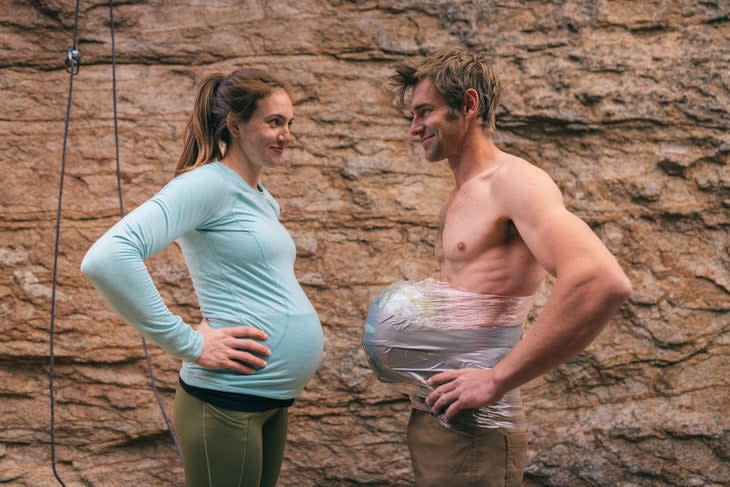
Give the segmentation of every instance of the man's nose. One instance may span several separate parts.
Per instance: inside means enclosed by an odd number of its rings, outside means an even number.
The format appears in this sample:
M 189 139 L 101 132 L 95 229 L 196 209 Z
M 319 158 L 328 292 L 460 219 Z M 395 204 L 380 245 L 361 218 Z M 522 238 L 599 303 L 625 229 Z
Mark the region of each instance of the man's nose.
M 414 136 L 420 134 L 423 130 L 423 124 L 415 117 L 413 117 L 410 128 L 410 134 Z

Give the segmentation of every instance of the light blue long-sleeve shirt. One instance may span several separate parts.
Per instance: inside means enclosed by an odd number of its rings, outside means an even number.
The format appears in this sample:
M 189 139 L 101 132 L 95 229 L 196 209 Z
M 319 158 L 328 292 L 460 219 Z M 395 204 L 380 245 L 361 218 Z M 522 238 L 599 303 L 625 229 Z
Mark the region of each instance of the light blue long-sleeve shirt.
M 279 221 L 280 208 L 266 188 L 253 189 L 232 170 L 220 162 L 213 162 L 172 179 L 160 192 L 131 212 L 102 236 L 89 250 L 83 260 L 81 269 L 116 312 L 141 333 L 170 353 L 184 360 L 180 374 L 184 382 L 192 386 L 279 399 L 295 398 L 315 372 L 323 352 L 323 333 L 316 313 L 295 277 L 293 267 L 296 251 L 292 238 Z M 207 369 L 194 363 L 203 350 L 203 337 L 165 305 L 144 263 L 145 259 L 166 247 L 175 240 L 181 247 L 202 312 L 212 327 L 248 325 L 263 329 L 270 337 L 263 343 L 271 349 L 266 366 L 249 376 L 229 369 Z

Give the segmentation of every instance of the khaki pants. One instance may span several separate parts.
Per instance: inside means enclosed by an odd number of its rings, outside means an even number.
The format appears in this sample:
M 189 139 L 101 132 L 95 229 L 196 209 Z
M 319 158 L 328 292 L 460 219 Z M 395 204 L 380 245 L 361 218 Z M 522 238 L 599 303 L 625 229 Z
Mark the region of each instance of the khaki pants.
M 427 412 L 413 408 L 408 426 L 407 437 L 417 487 L 519 487 L 521 483 L 527 459 L 527 431 L 521 430 L 479 429 L 472 435 L 449 429 L 443 426 Z

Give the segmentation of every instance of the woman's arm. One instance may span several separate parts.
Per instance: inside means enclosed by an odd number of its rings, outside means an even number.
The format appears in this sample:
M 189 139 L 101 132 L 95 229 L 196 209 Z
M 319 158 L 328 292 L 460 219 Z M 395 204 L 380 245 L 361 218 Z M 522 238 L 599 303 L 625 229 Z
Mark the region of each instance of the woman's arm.
M 209 170 L 198 170 L 175 178 L 156 195 L 131 212 L 104 234 L 88 251 L 81 264 L 81 271 L 116 312 L 143 335 L 162 347 L 167 352 L 186 361 L 197 361 L 205 367 L 233 368 L 243 373 L 253 373 L 252 369 L 239 362 L 262 368 L 266 362 L 252 354 L 269 355 L 268 348 L 250 338 L 265 341 L 266 335 L 260 330 L 249 327 L 239 327 L 216 330 L 205 325 L 197 330 L 185 323 L 181 317 L 172 313 L 164 303 L 144 263 L 145 259 L 160 251 L 185 233 L 210 223 L 227 200 L 225 191 L 219 191 L 221 175 Z

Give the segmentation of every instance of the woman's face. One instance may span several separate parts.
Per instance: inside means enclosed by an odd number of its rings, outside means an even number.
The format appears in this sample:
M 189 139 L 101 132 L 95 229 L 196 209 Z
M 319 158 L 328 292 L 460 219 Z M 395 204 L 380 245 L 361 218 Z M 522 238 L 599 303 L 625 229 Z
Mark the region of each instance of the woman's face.
M 257 109 L 247 122 L 236 122 L 238 136 L 234 136 L 234 144 L 237 144 L 244 157 L 245 161 L 250 165 L 265 168 L 272 168 L 283 164 L 282 156 L 285 148 L 292 140 L 290 129 L 293 121 L 293 109 L 291 100 L 287 92 L 278 88 L 265 98 L 259 100 Z

